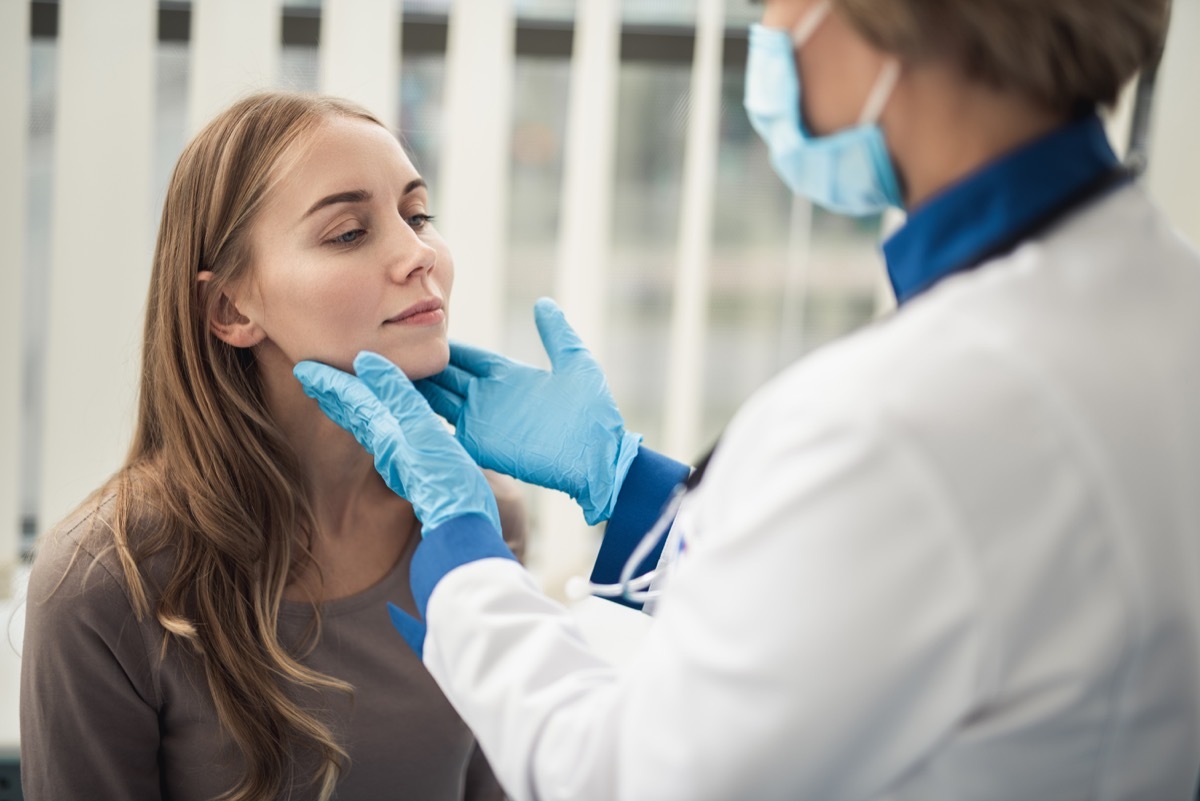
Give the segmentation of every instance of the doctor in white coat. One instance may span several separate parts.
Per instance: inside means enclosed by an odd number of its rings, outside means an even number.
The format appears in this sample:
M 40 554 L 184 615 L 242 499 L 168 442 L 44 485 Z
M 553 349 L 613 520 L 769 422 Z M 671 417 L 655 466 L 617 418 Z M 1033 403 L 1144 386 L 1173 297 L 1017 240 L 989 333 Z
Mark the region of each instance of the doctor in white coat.
M 370 450 L 390 487 L 413 500 L 425 534 L 411 565 L 415 599 L 396 599 L 392 617 L 477 738 L 514 800 L 918 799 L 922 801 L 1192 799 L 1200 763 L 1200 260 L 1115 159 L 1096 113 L 1153 54 L 1167 20 L 1166 0 L 769 0 L 750 38 L 745 107 L 784 182 L 827 208 L 852 215 L 905 207 L 908 221 L 883 247 L 899 312 L 800 361 L 760 389 L 735 416 L 701 471 L 665 459 L 626 430 L 599 368 L 549 300 L 534 312 L 554 369 L 546 372 L 456 344 L 445 372 L 417 388 L 379 356 L 361 354 L 354 375 L 305 361 L 295 371 L 311 396 Z M 635 573 L 674 559 L 644 647 L 630 666 L 617 670 L 589 650 L 564 609 L 542 595 L 499 537 L 494 503 L 476 463 L 572 494 L 589 520 L 609 523 L 593 581 L 611 585 L 677 485 L 688 482 L 668 547 L 631 561 Z

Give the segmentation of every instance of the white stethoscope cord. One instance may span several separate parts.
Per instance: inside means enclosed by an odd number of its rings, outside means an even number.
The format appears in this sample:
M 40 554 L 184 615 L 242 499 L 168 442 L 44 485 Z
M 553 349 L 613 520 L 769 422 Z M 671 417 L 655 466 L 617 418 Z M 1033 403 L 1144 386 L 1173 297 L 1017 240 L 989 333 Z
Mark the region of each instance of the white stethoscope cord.
M 653 569 L 640 576 L 634 577 L 636 569 L 653 551 L 657 545 L 669 532 L 686 490 L 684 485 L 680 484 L 672 492 L 654 524 L 643 536 L 626 561 L 616 584 L 594 584 L 582 576 L 574 576 L 567 581 L 564 592 L 570 601 L 579 601 L 591 595 L 613 598 L 622 598 L 634 603 L 642 603 L 657 598 L 662 590 L 648 588 L 664 573 L 662 568 Z

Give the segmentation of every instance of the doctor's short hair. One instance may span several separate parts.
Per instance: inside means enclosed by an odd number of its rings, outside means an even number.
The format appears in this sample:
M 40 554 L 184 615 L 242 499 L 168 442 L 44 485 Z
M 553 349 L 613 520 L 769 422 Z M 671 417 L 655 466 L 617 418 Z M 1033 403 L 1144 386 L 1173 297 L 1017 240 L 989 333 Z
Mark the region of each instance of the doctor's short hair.
M 1115 105 L 1122 87 L 1142 68 L 1152 65 L 1161 53 L 1172 0 L 832 0 L 838 11 L 873 45 L 912 63 L 937 59 L 955 64 L 971 79 L 999 90 L 1016 92 L 1052 111 L 1071 111 L 1084 107 Z

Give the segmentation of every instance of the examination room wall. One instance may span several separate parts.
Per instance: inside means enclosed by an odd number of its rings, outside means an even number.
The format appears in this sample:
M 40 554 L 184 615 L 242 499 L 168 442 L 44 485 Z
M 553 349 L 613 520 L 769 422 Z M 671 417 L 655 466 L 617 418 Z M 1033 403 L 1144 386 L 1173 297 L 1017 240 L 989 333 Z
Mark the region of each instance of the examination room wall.
M 36 537 L 119 466 L 131 431 L 141 318 L 157 217 L 170 169 L 191 132 L 232 98 L 261 86 L 343 93 L 367 105 L 398 130 L 431 187 L 432 206 L 458 265 L 451 335 L 544 364 L 530 314 L 535 297 L 554 294 L 603 362 L 629 427 L 677 459 L 692 460 L 713 440 L 739 403 L 778 368 L 890 308 L 876 245 L 892 220 L 844 221 L 788 197 L 740 108 L 746 25 L 759 11 L 744 0 L 172 0 L 0 1 L 0 173 L 0 585 L 8 641 L 0 646 L 0 748 L 15 746 L 21 579 Z M 1200 69 L 1200 0 L 1176 0 L 1171 33 L 1155 92 L 1145 185 L 1187 237 L 1200 242 L 1200 105 L 1193 100 Z M 599 537 L 560 496 L 529 489 L 532 570 L 553 595 L 573 573 L 584 572 Z M 1109 121 L 1113 142 L 1124 153 L 1133 107 L 1131 91 Z

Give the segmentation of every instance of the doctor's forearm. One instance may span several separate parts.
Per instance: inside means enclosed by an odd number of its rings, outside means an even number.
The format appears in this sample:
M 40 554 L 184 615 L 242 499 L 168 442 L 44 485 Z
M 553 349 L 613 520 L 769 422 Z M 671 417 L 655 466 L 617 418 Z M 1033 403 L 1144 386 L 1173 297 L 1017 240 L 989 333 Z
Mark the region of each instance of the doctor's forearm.
M 429 631 L 422 660 L 476 736 L 495 773 L 513 801 L 598 801 L 619 798 L 620 686 L 616 670 L 589 650 L 571 615 L 544 596 L 528 574 L 511 560 L 488 560 L 468 564 L 446 576 L 435 590 L 427 610 Z

